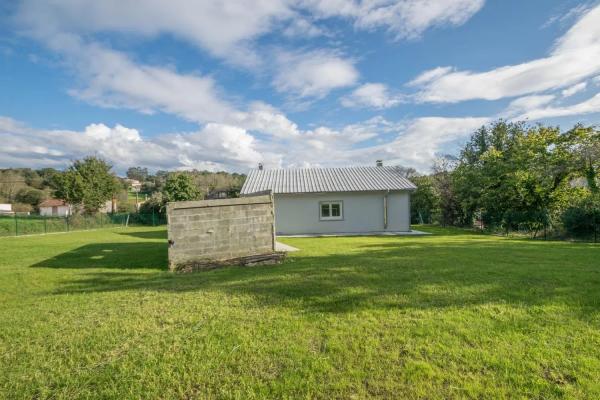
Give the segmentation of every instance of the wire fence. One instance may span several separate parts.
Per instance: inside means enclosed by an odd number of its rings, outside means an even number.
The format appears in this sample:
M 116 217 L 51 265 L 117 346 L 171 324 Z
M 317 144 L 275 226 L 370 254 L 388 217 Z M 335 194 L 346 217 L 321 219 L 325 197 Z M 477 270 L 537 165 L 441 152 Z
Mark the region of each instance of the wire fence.
M 0 237 L 7 236 L 16 236 L 42 234 L 117 227 L 134 226 L 154 226 L 163 225 L 167 223 L 165 215 L 156 213 L 145 214 L 141 213 L 115 213 L 113 214 L 81 215 L 73 215 L 65 217 L 51 216 L 17 214 L 11 215 L 0 215 Z

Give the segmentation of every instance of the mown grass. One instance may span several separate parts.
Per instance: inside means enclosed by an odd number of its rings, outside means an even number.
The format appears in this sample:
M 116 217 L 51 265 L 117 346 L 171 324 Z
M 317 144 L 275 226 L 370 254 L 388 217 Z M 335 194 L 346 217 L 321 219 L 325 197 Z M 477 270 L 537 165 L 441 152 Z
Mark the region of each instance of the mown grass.
M 166 271 L 166 244 L 164 228 L 132 228 L 0 239 L 0 397 L 11 398 L 403 398 L 447 399 L 452 398 L 600 398 L 600 246 L 591 244 L 516 240 L 449 229 L 426 228 L 436 235 L 415 237 L 288 238 L 281 241 L 299 248 L 283 265 L 246 268 L 232 268 L 188 275 L 175 275 Z

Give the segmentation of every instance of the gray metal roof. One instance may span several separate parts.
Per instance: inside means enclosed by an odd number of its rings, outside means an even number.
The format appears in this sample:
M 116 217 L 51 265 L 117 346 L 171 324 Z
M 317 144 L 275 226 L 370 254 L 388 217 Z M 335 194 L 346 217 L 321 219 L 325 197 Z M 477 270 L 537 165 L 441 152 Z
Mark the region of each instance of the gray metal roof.
M 323 168 L 279 169 L 251 170 L 241 190 L 241 194 L 244 195 L 271 190 L 274 194 L 291 193 L 344 192 L 380 191 L 393 190 L 412 190 L 417 188 L 414 184 L 402 176 L 398 168 L 391 166 L 368 166 L 363 167 Z

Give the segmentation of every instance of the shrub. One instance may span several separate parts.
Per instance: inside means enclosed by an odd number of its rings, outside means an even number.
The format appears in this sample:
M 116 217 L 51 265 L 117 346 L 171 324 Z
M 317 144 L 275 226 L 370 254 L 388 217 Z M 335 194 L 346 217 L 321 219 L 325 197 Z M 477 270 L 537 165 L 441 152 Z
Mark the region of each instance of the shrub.
M 37 207 L 39 203 L 40 203 L 46 198 L 46 194 L 42 190 L 31 188 L 23 188 L 17 193 L 16 198 L 17 202 L 28 204 L 34 207 Z
M 165 202 L 162 193 L 158 192 L 152 194 L 152 195 L 148 200 L 141 204 L 139 212 L 142 214 L 153 214 L 151 213 L 163 214 L 165 211 Z
M 589 238 L 593 236 L 596 242 L 600 231 L 600 195 L 596 194 L 597 195 L 591 195 L 573 206 L 566 209 L 562 216 L 562 221 L 566 232 L 571 236 L 581 238 Z

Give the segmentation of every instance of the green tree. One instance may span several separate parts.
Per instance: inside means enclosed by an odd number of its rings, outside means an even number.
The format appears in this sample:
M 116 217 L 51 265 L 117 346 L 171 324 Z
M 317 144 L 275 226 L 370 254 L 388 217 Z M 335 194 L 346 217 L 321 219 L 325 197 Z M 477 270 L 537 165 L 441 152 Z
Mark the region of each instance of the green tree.
M 598 235 L 600 232 L 600 195 L 597 193 L 593 193 L 572 206 L 566 209 L 562 216 L 563 225 L 567 233 L 572 236 L 584 238 L 593 237 L 595 243 L 598 239 Z
M 200 198 L 200 191 L 189 174 L 185 173 L 174 173 L 169 175 L 162 191 L 164 201 L 167 202 L 183 201 L 196 200 Z
M 437 159 L 434 164 L 433 168 L 432 181 L 439 200 L 438 204 L 439 210 L 439 221 L 443 226 L 452 225 L 463 225 L 465 220 L 456 193 L 453 177 L 453 172 L 456 167 L 456 160 L 450 156 L 446 156 Z
M 597 136 L 593 129 L 577 127 L 563 135 L 558 128 L 539 125 L 529 127 L 522 123 L 509 123 L 505 121 L 499 121 L 475 132 L 461 153 L 460 161 L 453 173 L 455 192 L 466 220 L 470 220 L 476 212 L 480 212 L 486 225 L 490 227 L 502 227 L 507 230 L 520 228 L 528 230 L 534 233 L 547 226 L 554 217 L 555 220 L 576 194 L 570 184 L 573 179 L 587 171 L 587 175 L 595 175 L 596 165 L 584 154 L 584 149 L 593 149 L 592 144 Z
M 141 204 L 140 209 L 140 213 L 145 214 L 150 214 L 154 213 L 159 214 L 164 214 L 165 208 L 166 203 L 161 192 L 157 192 L 152 194 L 148 200 Z
M 71 166 L 56 178 L 56 182 L 57 188 L 56 193 L 57 197 L 61 198 L 70 204 L 83 206 L 86 213 L 94 213 L 98 211 L 106 201 L 111 199 L 118 189 L 118 182 L 111 170 L 112 166 L 105 161 L 97 157 L 91 156 L 83 159 L 75 161 Z
M 126 174 L 127 178 L 132 179 L 139 180 L 137 181 L 143 182 L 147 180 L 149 176 L 148 169 L 144 167 L 130 167 L 126 172 Z
M 430 176 L 414 176 L 411 180 L 418 187 L 411 195 L 411 219 L 412 223 L 432 223 L 434 216 L 439 213 L 439 207 L 440 199 L 436 191 L 433 178 Z
M 45 193 L 41 190 L 32 188 L 24 188 L 19 191 L 16 196 L 16 201 L 22 203 L 28 204 L 36 208 L 46 197 Z

